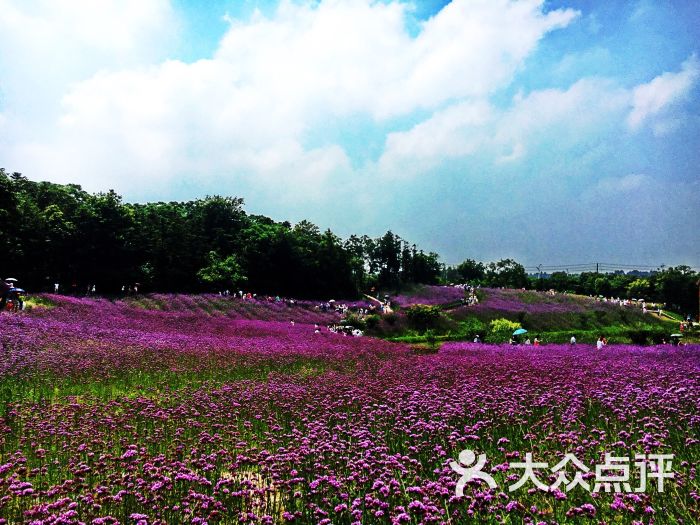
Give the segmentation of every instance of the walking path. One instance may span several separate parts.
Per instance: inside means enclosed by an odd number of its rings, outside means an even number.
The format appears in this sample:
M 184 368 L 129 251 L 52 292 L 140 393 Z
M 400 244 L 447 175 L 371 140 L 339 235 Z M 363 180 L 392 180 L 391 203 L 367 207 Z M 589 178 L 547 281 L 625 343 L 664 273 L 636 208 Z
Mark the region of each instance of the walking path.
M 393 311 L 389 305 L 385 305 L 382 301 L 374 297 L 367 295 L 369 294 L 364 294 L 365 297 L 369 298 L 369 299 L 377 302 L 381 306 L 382 306 L 384 313 L 393 313 Z

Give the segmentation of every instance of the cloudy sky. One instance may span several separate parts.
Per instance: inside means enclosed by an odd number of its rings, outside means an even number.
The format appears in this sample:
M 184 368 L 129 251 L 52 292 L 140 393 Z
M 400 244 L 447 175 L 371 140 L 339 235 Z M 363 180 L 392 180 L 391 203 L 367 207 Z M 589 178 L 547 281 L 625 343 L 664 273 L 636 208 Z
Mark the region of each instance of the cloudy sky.
M 243 196 L 247 211 L 295 222 L 305 218 L 345 236 L 355 232 L 377 235 L 389 229 L 454 263 L 468 257 L 486 261 L 512 256 L 527 265 L 603 262 L 700 266 L 700 11 L 692 1 L 526 0 L 383 0 L 258 1 L 245 0 L 0 0 L 0 166 L 35 180 L 78 183 L 91 192 L 115 188 L 127 201 L 182 200 L 213 194 Z

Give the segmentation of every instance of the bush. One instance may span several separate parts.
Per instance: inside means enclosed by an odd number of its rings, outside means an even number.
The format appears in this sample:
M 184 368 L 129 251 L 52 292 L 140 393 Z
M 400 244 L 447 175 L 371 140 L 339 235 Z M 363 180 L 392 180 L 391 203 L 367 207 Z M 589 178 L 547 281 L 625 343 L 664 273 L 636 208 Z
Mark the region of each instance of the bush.
M 366 322 L 358 317 L 357 315 L 353 314 L 347 314 L 344 320 L 342 320 L 342 324 L 353 326 L 353 327 L 364 331 L 366 327 Z
M 651 339 L 653 344 L 660 344 L 665 341 L 666 341 L 670 340 L 666 337 L 666 333 L 664 331 L 656 330 L 652 330 L 651 333 Z
M 429 329 L 437 328 L 441 317 L 441 310 L 439 306 L 433 306 L 418 304 L 409 307 L 406 311 L 406 315 L 409 325 L 422 333 Z
M 627 334 L 633 344 L 640 345 L 645 345 L 647 342 L 647 330 L 633 329 L 632 330 L 628 330 Z
M 424 336 L 429 348 L 433 349 L 437 348 L 437 339 L 436 335 L 432 329 L 428 329 L 427 331 L 426 329 Z
M 635 329 L 631 329 L 627 331 L 627 335 L 632 343 L 638 345 L 644 345 L 650 342 L 654 344 L 659 344 L 664 340 L 668 340 L 664 331 L 657 329 L 649 329 L 637 328 Z
M 372 315 L 368 315 L 365 319 L 365 325 L 370 329 L 375 329 L 379 325 L 380 319 L 381 319 L 379 315 L 373 314 Z
M 383 316 L 384 321 L 389 325 L 392 326 L 395 324 L 398 318 L 396 314 L 394 313 L 388 313 Z
M 514 331 L 521 327 L 520 323 L 514 322 L 503 318 L 491 320 L 489 327 L 489 331 L 485 339 L 486 342 L 497 343 L 501 343 L 510 339 Z
M 485 323 L 479 319 L 475 317 L 467 317 L 464 321 L 460 323 L 459 331 L 461 335 L 469 340 L 473 340 L 478 334 L 482 338 L 487 331 Z
M 39 296 L 31 296 L 24 299 L 25 309 L 30 310 L 37 307 L 52 308 L 56 306 L 56 303 L 47 298 Z

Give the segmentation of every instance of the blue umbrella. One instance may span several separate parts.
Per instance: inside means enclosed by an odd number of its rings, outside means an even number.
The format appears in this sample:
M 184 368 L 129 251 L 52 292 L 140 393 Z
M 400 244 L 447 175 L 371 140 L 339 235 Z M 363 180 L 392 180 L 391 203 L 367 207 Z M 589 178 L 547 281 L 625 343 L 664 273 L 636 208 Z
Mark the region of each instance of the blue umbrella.
M 514 337 L 516 335 L 519 335 L 527 333 L 527 330 L 523 329 L 524 328 L 520 328 L 516 330 L 513 333 Z

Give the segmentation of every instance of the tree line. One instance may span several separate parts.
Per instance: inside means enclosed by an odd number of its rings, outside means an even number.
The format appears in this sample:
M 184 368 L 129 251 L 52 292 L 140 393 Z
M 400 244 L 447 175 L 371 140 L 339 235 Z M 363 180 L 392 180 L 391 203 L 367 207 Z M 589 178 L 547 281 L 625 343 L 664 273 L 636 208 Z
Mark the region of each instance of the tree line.
M 140 291 L 196 292 L 246 289 L 265 294 L 301 297 L 353 297 L 372 289 L 398 289 L 411 283 L 439 283 L 443 268 L 436 253 L 427 253 L 390 231 L 378 238 L 353 235 L 344 241 L 330 230 L 322 231 L 308 220 L 292 224 L 245 212 L 241 198 L 216 196 L 184 202 L 125 203 L 114 191 L 90 194 L 77 185 L 30 181 L 19 173 L 8 174 L 0 167 L 0 277 L 17 276 L 25 287 L 34 290 L 52 290 L 55 283 L 60 283 L 61 289 L 79 293 L 94 285 L 98 293 L 111 294 L 138 283 Z
M 29 290 L 53 290 L 53 283 L 61 283 L 61 289 L 81 293 L 94 284 L 99 294 L 116 293 L 139 282 L 140 291 L 193 292 L 246 289 L 257 293 L 305 298 L 343 297 L 348 299 L 373 290 L 395 291 L 416 284 L 472 283 L 485 286 L 567 291 L 583 294 L 640 298 L 665 303 L 687 313 L 697 313 L 697 273 L 686 266 L 662 269 L 645 277 L 629 274 L 555 273 L 545 279 L 529 276 L 522 265 L 511 258 L 485 264 L 468 258 L 457 266 L 444 266 L 435 252 L 425 252 L 390 231 L 377 238 L 355 234 L 344 240 L 328 229 L 324 231 L 305 219 L 295 225 L 244 212 L 242 198 L 215 196 L 184 202 L 126 203 L 113 191 L 90 194 L 77 185 L 30 181 L 19 173 L 8 174 L 0 167 L 0 277 L 17 277 Z
M 621 272 L 608 273 L 586 272 L 575 274 L 564 272 L 556 272 L 544 278 L 527 274 L 524 267 L 512 259 L 507 259 L 493 263 L 486 264 L 468 259 L 458 265 L 446 268 L 444 276 L 449 281 L 504 287 L 569 292 L 584 295 L 646 300 L 665 304 L 671 309 L 695 317 L 698 313 L 698 288 L 700 275 L 687 265 L 664 268 L 642 275 L 637 272 Z

